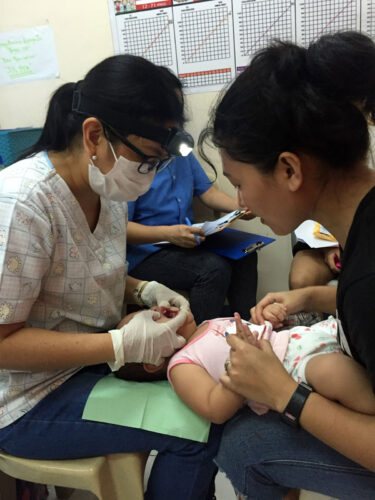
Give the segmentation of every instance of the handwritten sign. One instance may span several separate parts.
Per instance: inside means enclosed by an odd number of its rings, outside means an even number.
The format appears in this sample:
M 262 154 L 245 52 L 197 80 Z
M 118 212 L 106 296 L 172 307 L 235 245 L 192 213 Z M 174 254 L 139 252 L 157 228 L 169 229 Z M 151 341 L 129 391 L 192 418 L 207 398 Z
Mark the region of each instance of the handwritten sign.
M 59 74 L 57 58 L 52 29 L 50 26 L 40 26 L 22 30 L 17 30 L 0 33 L 0 85 L 6 85 L 21 82 L 52 78 L 56 78 Z

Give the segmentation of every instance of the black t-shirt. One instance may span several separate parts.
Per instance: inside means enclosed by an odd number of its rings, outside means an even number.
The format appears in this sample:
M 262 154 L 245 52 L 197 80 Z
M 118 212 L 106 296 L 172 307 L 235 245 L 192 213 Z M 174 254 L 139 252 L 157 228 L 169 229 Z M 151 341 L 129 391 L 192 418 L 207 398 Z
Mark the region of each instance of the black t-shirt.
M 353 358 L 364 366 L 370 378 L 375 393 L 375 186 L 367 194 L 362 200 L 357 209 L 349 233 L 345 248 L 341 257 L 342 270 L 339 276 L 337 302 L 338 316 Z

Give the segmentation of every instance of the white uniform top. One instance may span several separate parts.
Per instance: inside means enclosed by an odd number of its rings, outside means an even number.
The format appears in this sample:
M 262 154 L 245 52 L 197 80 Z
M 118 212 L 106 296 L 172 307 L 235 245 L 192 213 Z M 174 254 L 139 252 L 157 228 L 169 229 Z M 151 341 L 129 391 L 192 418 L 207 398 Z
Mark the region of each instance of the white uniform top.
M 126 257 L 126 235 L 127 203 L 109 201 L 101 198 L 101 210 L 96 228 L 92 233 L 81 207 L 65 182 L 55 171 L 46 153 L 42 152 L 33 157 L 18 162 L 0 172 L 0 324 L 26 322 L 26 326 L 69 332 L 106 332 L 121 320 L 127 270 Z M 46 395 L 78 371 L 78 367 L 64 370 L 37 373 L 28 371 L 0 370 L 0 428 L 8 425 L 23 415 Z

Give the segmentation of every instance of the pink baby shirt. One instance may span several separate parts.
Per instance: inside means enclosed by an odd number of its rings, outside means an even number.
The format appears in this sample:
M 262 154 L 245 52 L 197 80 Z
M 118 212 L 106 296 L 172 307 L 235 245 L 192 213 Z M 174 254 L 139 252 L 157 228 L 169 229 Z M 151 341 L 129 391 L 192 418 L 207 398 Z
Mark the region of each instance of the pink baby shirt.
M 224 371 L 224 364 L 229 355 L 230 347 L 226 341 L 226 335 L 235 333 L 236 329 L 234 319 L 232 318 L 220 318 L 207 321 L 207 327 L 202 333 L 173 355 L 169 363 L 167 375 L 171 384 L 170 372 L 177 364 L 194 364 L 203 367 L 217 383 Z M 263 325 L 256 325 L 243 321 L 244 323 L 249 325 L 250 330 L 254 332 L 258 332 L 260 337 L 269 341 L 275 353 L 282 363 L 284 359 L 288 346 L 290 335 L 288 330 L 276 332 L 272 330 L 272 325 L 268 322 Z M 265 413 L 269 410 L 265 406 L 249 400 L 248 404 L 252 410 L 259 414 Z

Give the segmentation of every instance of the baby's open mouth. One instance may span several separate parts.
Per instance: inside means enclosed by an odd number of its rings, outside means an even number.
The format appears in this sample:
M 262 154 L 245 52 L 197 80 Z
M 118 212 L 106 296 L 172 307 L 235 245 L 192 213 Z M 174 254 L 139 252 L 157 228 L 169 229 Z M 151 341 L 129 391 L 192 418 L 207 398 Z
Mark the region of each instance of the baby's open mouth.
M 161 307 L 160 310 L 161 315 L 162 315 L 168 318 L 172 318 L 176 317 L 179 311 L 178 310 L 174 310 L 166 307 Z

